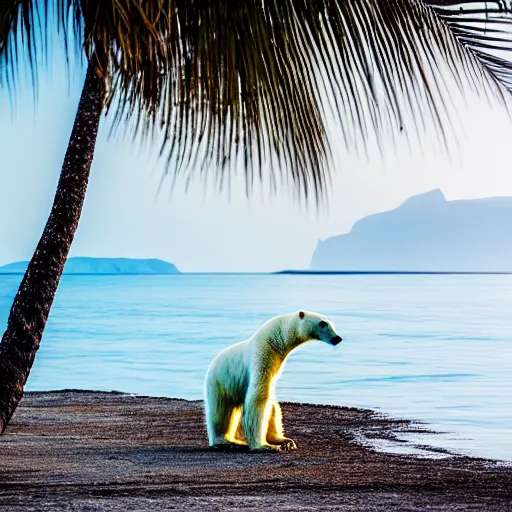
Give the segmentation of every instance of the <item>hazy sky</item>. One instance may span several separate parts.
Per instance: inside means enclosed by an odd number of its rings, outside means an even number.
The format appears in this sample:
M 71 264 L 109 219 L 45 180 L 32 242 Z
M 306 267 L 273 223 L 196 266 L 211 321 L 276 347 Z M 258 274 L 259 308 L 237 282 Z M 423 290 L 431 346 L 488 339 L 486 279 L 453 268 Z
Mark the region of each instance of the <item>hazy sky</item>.
M 348 231 L 356 220 L 368 214 L 393 208 L 412 195 L 440 187 L 448 199 L 512 195 L 511 151 L 512 123 L 500 107 L 492 108 L 473 94 L 459 112 L 465 135 L 461 131 L 459 148 L 452 146 L 452 159 L 437 149 L 433 130 L 425 131 L 426 148 L 423 152 L 407 150 L 405 144 L 400 144 L 394 157 L 391 151 L 384 159 L 373 149 L 367 161 L 347 152 L 337 142 L 336 171 L 330 198 L 330 210 L 319 215 L 294 205 L 285 193 L 273 198 L 256 196 L 248 203 L 241 187 L 235 187 L 229 202 L 226 194 L 218 198 L 198 187 L 186 193 L 179 185 L 171 199 L 166 187 L 157 195 L 162 167 L 151 153 L 138 153 L 130 144 L 107 139 L 108 122 L 100 131 L 86 203 L 71 255 L 92 256 L 157 257 L 173 262 L 183 271 L 259 271 L 307 267 L 317 240 Z M 7 91 L 0 90 L 0 139 L 1 143 L 0 214 L 4 220 L 0 225 L 0 264 L 31 257 L 49 212 L 78 101 L 83 78 L 79 72 L 69 87 L 61 60 L 57 58 L 51 72 L 41 75 L 38 104 L 34 109 L 30 87 L 18 93 L 15 112 L 11 108 Z

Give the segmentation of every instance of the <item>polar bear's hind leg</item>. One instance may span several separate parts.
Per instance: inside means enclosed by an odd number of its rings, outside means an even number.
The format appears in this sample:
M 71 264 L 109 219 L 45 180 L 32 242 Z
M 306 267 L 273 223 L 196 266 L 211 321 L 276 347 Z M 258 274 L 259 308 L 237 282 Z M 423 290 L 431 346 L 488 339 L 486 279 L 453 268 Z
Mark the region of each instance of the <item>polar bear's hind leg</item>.
M 236 440 L 236 434 L 241 416 L 241 407 L 234 407 L 231 399 L 225 392 L 220 384 L 216 382 L 216 385 L 208 386 L 205 398 L 205 412 L 208 437 L 210 447 L 223 448 L 228 448 L 234 445 L 241 445 L 246 444 L 242 441 Z
M 205 409 L 206 423 L 209 443 L 210 447 L 225 441 L 225 436 L 229 428 L 229 422 L 231 415 L 229 404 L 223 391 L 218 383 L 212 383 L 206 387 L 205 400 Z

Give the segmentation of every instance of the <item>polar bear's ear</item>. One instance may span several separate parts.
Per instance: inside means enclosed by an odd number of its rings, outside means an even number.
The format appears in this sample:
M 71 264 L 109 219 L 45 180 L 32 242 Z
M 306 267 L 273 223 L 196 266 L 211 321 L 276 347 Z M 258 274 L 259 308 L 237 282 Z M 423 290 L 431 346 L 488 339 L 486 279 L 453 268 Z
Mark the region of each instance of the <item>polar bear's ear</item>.
M 302 311 L 299 312 L 299 317 L 300 319 L 304 319 L 305 315 L 306 314 Z

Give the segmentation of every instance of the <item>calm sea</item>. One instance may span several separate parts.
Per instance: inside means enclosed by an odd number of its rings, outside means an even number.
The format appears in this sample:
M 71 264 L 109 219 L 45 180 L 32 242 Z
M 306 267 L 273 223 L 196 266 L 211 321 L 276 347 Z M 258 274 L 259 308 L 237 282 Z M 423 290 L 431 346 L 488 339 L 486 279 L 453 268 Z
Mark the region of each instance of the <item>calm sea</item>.
M 202 382 L 209 362 L 220 349 L 250 336 L 268 317 L 301 309 L 316 311 L 331 317 L 344 340 L 337 348 L 311 341 L 291 355 L 278 386 L 279 399 L 374 408 L 386 414 L 420 420 L 446 433 L 427 442 L 474 455 L 512 460 L 512 276 L 407 276 L 199 275 L 168 276 L 64 276 L 26 390 L 74 388 L 112 390 L 151 395 L 197 399 L 202 397 Z M 0 320 L 4 323 L 21 276 L 0 276 Z

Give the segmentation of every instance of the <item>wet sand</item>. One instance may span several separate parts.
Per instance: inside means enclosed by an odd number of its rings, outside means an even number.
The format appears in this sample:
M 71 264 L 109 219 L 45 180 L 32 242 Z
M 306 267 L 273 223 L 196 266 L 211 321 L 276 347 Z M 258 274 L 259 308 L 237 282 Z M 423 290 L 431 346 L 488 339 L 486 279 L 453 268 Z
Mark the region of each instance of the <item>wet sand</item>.
M 201 402 L 82 391 L 64 391 L 44 393 L 27 393 L 5 434 L 0 439 L 0 508 L 8 510 L 152 510 L 261 510 L 418 511 L 431 510 L 512 511 L 512 467 L 494 461 L 447 454 L 441 459 L 376 452 L 368 441 L 395 440 L 398 433 L 424 431 L 421 426 L 380 416 L 370 410 L 289 403 L 282 404 L 286 433 L 297 441 L 298 451 L 267 454 L 213 452 L 208 449 Z

